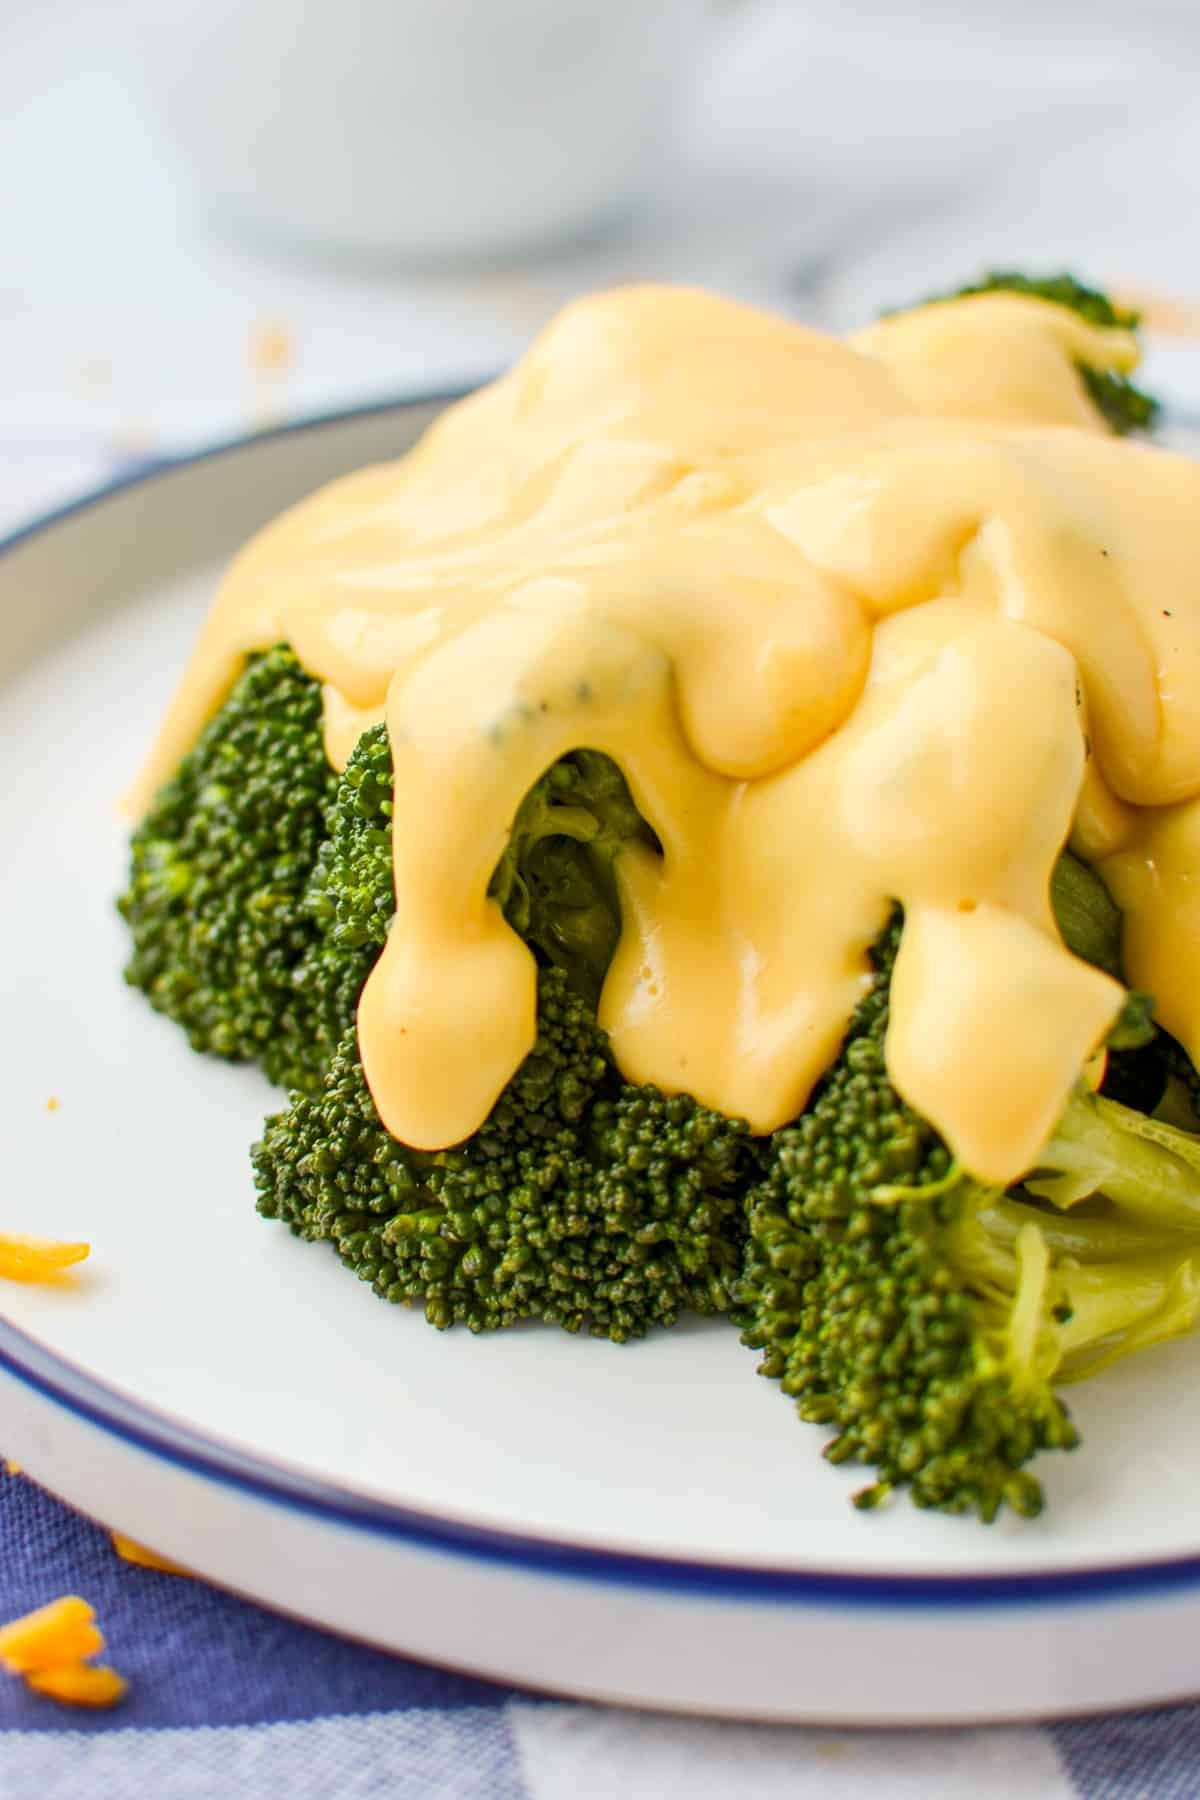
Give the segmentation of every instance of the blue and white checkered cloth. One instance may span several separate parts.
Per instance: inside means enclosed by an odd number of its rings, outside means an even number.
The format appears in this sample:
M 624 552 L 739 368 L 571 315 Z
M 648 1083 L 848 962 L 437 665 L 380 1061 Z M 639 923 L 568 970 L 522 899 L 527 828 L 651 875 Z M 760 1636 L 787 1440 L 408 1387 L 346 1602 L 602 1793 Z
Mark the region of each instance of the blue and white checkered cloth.
M 107 1532 L 75 1515 L 24 1478 L 0 1476 L 0 1622 L 72 1591 L 94 1603 L 115 1665 L 131 1680 L 128 1699 L 112 1712 L 94 1714 L 65 1708 L 0 1677 L 0 1800 L 368 1800 L 785 1800 L 1194 1800 L 1200 1793 L 1200 1706 L 1039 1727 L 952 1731 L 870 1732 L 724 1724 L 551 1701 L 380 1653 L 291 1622 L 193 1580 L 132 1566 L 115 1556 Z

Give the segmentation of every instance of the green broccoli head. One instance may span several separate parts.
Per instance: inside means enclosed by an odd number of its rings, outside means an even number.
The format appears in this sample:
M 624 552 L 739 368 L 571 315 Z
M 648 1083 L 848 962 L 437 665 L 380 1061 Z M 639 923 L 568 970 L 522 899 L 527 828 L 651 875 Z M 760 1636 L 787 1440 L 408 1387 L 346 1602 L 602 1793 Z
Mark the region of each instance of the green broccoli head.
M 803 1117 L 774 1136 L 768 1173 L 752 1197 L 746 1271 L 738 1308 L 745 1343 L 765 1352 L 760 1371 L 779 1380 L 804 1419 L 836 1427 L 826 1456 L 873 1465 L 878 1479 L 859 1496 L 859 1505 L 873 1505 L 895 1486 L 908 1485 L 916 1504 L 993 1517 L 1004 1503 L 1026 1515 L 1038 1511 L 1041 1490 L 1022 1467 L 1039 1449 L 1074 1445 L 1074 1430 L 1049 1385 L 1045 1341 L 1047 1314 L 1044 1260 L 1027 1238 L 1020 1253 L 993 1246 L 978 1218 L 989 1192 L 956 1170 L 938 1133 L 903 1103 L 887 1081 L 883 1049 L 890 977 L 901 929 L 897 919 L 875 947 L 876 980 L 854 1015 L 841 1056 Z
M 387 934 L 392 913 L 391 758 L 382 726 L 362 737 L 339 785 L 307 898 L 322 935 L 306 957 L 302 978 L 333 1054 L 320 1093 L 297 1095 L 287 1111 L 270 1120 L 253 1154 L 260 1209 L 307 1238 L 332 1240 L 342 1258 L 387 1299 L 421 1302 L 431 1323 L 483 1330 L 532 1317 L 622 1340 L 690 1311 L 722 1310 L 741 1262 L 743 1170 L 751 1153 L 746 1128 L 695 1104 L 622 1081 L 595 1018 L 596 1000 L 621 927 L 613 863 L 627 840 L 654 843 L 614 762 L 595 751 L 578 750 L 550 767 L 522 803 L 490 887 L 494 898 L 539 959 L 538 1040 L 481 1130 L 463 1145 L 434 1155 L 410 1150 L 381 1126 L 362 1072 L 353 1021 L 358 994 Z
M 657 843 L 633 803 L 622 773 L 608 756 L 582 748 L 563 757 L 545 772 L 519 807 L 489 889 L 510 923 L 546 965 L 563 969 L 594 1008 L 619 935 L 620 917 L 614 870 L 615 860 L 626 841 Z M 381 725 L 363 734 L 337 787 L 328 815 L 328 836 L 319 851 L 306 902 L 319 929 L 300 976 L 317 1010 L 327 1054 L 331 1054 L 353 1019 L 361 987 L 385 941 L 394 909 L 393 853 L 391 832 L 393 769 L 386 728 Z
M 620 769 L 606 754 L 582 748 L 558 760 L 535 785 L 518 810 L 505 851 L 489 887 L 510 924 L 549 965 L 565 970 L 579 992 L 596 1002 L 620 933 L 620 912 L 615 879 L 615 861 L 626 843 L 639 842 L 657 850 L 657 839 L 638 812 Z
M 347 1264 L 389 1300 L 421 1303 L 429 1322 L 441 1327 L 461 1322 L 476 1332 L 531 1318 L 624 1341 L 687 1311 L 721 1311 L 740 1268 L 745 1163 L 750 1152 L 746 1128 L 690 1102 L 621 1080 L 589 1001 L 578 993 L 563 969 L 545 968 L 539 978 L 537 1042 L 480 1130 L 461 1146 L 435 1153 L 411 1151 L 381 1126 L 363 1075 L 353 1027 L 345 1033 L 318 1096 L 296 1095 L 288 1111 L 269 1120 L 253 1158 L 261 1214 L 287 1222 L 299 1236 L 330 1241 Z
M 310 998 L 295 976 L 318 935 L 305 898 L 336 784 L 323 747 L 321 691 L 285 647 L 251 659 L 229 697 L 132 835 L 130 883 L 118 903 L 134 943 L 125 978 L 185 1030 L 194 1047 L 226 1058 L 258 1060 L 271 1080 L 296 1088 L 311 1086 L 324 1067 Z
M 771 1139 L 766 1173 L 750 1197 L 746 1271 L 736 1304 L 745 1343 L 764 1352 L 760 1371 L 779 1380 L 803 1418 L 835 1428 L 826 1456 L 873 1466 L 877 1479 L 857 1497 L 865 1508 L 905 1485 L 918 1505 L 993 1518 L 1003 1506 L 1029 1516 L 1042 1507 L 1041 1485 L 1025 1466 L 1039 1450 L 1072 1448 L 1078 1439 L 1054 1385 L 1191 1326 L 1199 1304 L 1193 1262 L 1200 1240 L 1200 1147 L 1188 1136 L 1112 1102 L 1081 1093 L 1070 1102 L 1039 1167 L 1012 1195 L 989 1190 L 956 1168 L 941 1138 L 890 1087 L 884 1061 L 889 985 L 902 923 L 897 915 L 874 948 L 876 979 L 854 1016 L 842 1052 L 805 1114 Z
M 1096 327 L 1135 330 L 1140 322 L 1138 312 L 1118 305 L 1102 292 L 1085 285 L 1067 273 L 1035 278 L 1015 271 L 999 270 L 988 272 L 977 281 L 946 294 L 930 296 L 931 302 L 1005 290 L 1068 308 Z M 1080 363 L 1077 369 L 1094 405 L 1114 433 L 1122 435 L 1153 430 L 1160 412 L 1160 402 L 1131 383 L 1125 375 L 1109 370 L 1097 370 Z
M 1141 319 L 1137 310 L 1119 305 L 1103 292 L 1087 286 L 1067 272 L 1036 278 L 1015 270 L 994 270 L 986 273 L 978 280 L 955 291 L 954 297 L 1001 291 L 1012 292 L 1048 301 L 1076 312 L 1090 324 L 1103 328 L 1136 329 Z
M 333 794 L 326 813 L 327 835 L 320 844 L 305 895 L 305 906 L 316 929 L 297 977 L 309 997 L 323 1069 L 329 1062 L 354 1019 L 360 990 L 385 941 L 394 909 L 391 821 L 393 780 L 392 759 L 385 726 L 379 724 L 362 735 Z
M 290 649 L 280 647 L 251 659 L 229 697 L 132 836 L 130 882 L 118 905 L 134 940 L 126 978 L 187 1031 L 193 1047 L 233 1059 L 256 1060 L 277 1084 L 312 1091 L 354 1016 L 360 990 L 385 940 L 394 909 L 391 825 L 393 772 L 386 729 L 382 724 L 364 733 L 342 777 L 330 769 L 323 745 L 321 685 L 302 670 Z M 600 753 L 581 748 L 549 768 L 521 804 L 490 889 L 513 926 L 548 964 L 566 969 L 579 990 L 596 1000 L 621 927 L 613 863 L 626 840 L 655 844 L 615 763 Z

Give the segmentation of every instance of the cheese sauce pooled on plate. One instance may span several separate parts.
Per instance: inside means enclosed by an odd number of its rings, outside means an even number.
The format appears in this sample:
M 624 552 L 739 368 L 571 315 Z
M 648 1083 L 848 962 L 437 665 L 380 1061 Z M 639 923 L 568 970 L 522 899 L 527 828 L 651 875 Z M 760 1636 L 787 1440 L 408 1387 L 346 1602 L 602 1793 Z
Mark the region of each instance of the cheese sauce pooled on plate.
M 1200 466 L 1110 437 L 1088 401 L 1078 366 L 1127 371 L 1137 358 L 1131 338 L 1035 299 L 992 293 L 923 307 L 843 342 L 691 289 L 628 288 L 573 304 L 510 374 L 446 412 L 406 459 L 338 480 L 264 529 L 231 566 L 139 790 L 146 802 L 224 699 L 247 654 L 285 641 L 324 687 L 327 753 L 343 767 L 363 729 L 385 718 L 395 764 L 396 922 L 359 1002 L 358 1029 L 365 1073 L 385 1126 L 409 1145 L 445 1148 L 476 1130 L 535 1039 L 535 961 L 486 892 L 521 798 L 549 764 L 574 747 L 600 749 L 617 761 L 663 852 L 629 846 L 618 862 L 624 926 L 599 1009 L 621 1071 L 771 1130 L 801 1110 L 871 979 L 868 950 L 896 900 L 906 909 L 885 1045 L 890 1078 L 977 1177 L 1006 1184 L 1034 1163 L 1081 1068 L 1120 1010 L 1122 989 L 1062 946 L 1049 904 L 1049 874 L 1067 839 L 1100 868 L 1126 911 L 1128 972 L 1193 1055 L 1200 1053 L 1200 812 Z

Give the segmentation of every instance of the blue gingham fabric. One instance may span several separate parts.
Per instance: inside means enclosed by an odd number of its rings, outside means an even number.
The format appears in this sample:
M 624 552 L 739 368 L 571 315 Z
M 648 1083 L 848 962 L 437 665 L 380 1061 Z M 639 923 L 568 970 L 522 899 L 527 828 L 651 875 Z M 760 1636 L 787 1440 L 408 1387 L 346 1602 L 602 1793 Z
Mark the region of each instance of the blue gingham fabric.
M 1066 1800 L 1192 1800 L 1200 1794 L 1200 1706 L 1054 1725 L 953 1731 L 865 1732 L 726 1724 L 552 1701 L 375 1651 L 287 1620 L 193 1580 L 132 1566 L 117 1558 L 106 1531 L 69 1511 L 25 1478 L 0 1475 L 0 1622 L 67 1592 L 82 1593 L 96 1608 L 112 1661 L 131 1681 L 128 1698 L 112 1712 L 90 1714 L 38 1697 L 17 1680 L 0 1677 L 0 1800 L 383 1800 L 746 1800 Z

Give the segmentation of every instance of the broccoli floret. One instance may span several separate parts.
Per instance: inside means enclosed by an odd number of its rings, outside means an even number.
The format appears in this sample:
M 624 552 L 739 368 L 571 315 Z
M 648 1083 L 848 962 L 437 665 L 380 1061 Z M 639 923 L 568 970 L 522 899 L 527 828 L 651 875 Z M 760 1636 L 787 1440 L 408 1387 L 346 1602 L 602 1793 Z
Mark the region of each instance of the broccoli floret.
M 1157 424 L 1161 410 L 1161 401 L 1140 388 L 1122 373 L 1107 369 L 1097 369 L 1080 364 L 1079 371 L 1094 405 L 1112 431 L 1120 436 L 1152 431 Z
M 296 1088 L 312 1087 L 327 1060 L 318 1047 L 317 1019 L 296 971 L 318 936 L 305 899 L 336 783 L 323 747 L 321 691 L 287 648 L 278 648 L 252 659 L 225 703 L 133 833 L 130 884 L 118 903 L 134 940 L 125 978 L 185 1029 L 194 1048 L 232 1059 L 257 1059 L 271 1080 Z
M 1134 309 L 1120 306 L 1102 291 L 1087 286 L 1068 273 L 1034 278 L 1013 270 L 995 270 L 988 272 L 977 281 L 956 290 L 956 297 L 1000 291 L 1014 292 L 1060 305 L 1077 313 L 1089 323 L 1103 329 L 1116 328 L 1134 331 L 1140 322 L 1140 314 Z
M 1133 309 L 1118 306 L 1105 293 L 1088 287 L 1067 273 L 1043 277 L 1031 277 L 1015 271 L 990 271 L 977 281 L 947 294 L 932 295 L 926 303 L 1000 291 L 1014 292 L 1066 307 L 1097 327 L 1136 330 L 1141 316 Z M 1116 371 L 1095 369 L 1080 363 L 1077 369 L 1092 401 L 1113 432 L 1122 435 L 1153 430 L 1160 413 L 1160 403 Z
M 537 1042 L 478 1133 L 457 1148 L 434 1153 L 413 1151 L 389 1135 L 380 1123 L 362 1073 L 354 1030 L 347 1030 L 318 1097 L 296 1096 L 289 1111 L 270 1120 L 253 1156 L 261 1214 L 285 1221 L 304 1238 L 330 1240 L 346 1263 L 388 1300 L 422 1303 L 428 1320 L 439 1328 L 463 1322 L 476 1332 L 532 1318 L 624 1342 L 654 1324 L 670 1325 L 682 1311 L 723 1311 L 740 1266 L 743 1173 L 749 1142 L 745 1127 L 682 1099 L 621 1080 L 593 1011 L 562 969 L 545 969 L 539 979 Z
M 658 840 L 636 809 L 621 771 L 608 756 L 583 748 L 560 759 L 536 784 L 518 810 L 506 849 L 489 886 L 510 924 L 551 965 L 565 969 L 580 992 L 596 1003 L 620 933 L 620 912 L 614 872 L 615 859 L 626 844 L 634 841 L 658 850 Z
M 323 743 L 321 685 L 302 670 L 291 650 L 281 647 L 251 659 L 233 691 L 132 836 L 130 886 L 117 903 L 134 940 L 125 978 L 186 1030 L 193 1047 L 235 1060 L 257 1060 L 276 1084 L 313 1092 L 354 1014 L 362 984 L 384 943 L 393 909 L 391 827 L 392 761 L 384 725 L 364 733 L 342 778 L 329 767 Z M 549 963 L 568 969 L 580 990 L 596 998 L 620 931 L 613 862 L 625 840 L 657 846 L 612 759 L 585 748 L 563 758 L 544 774 L 520 808 L 490 888 L 513 925 Z
M 297 978 L 310 998 L 323 1068 L 327 1066 L 354 1018 L 360 990 L 385 941 L 394 909 L 392 840 L 391 836 L 393 769 L 386 729 L 382 724 L 363 733 L 335 790 L 326 814 L 327 835 L 319 848 L 305 896 L 305 906 L 316 931 Z
M 523 802 L 490 887 L 506 916 L 539 957 L 538 1041 L 479 1132 L 463 1145 L 437 1154 L 414 1152 L 382 1127 L 363 1076 L 353 1023 L 356 996 L 385 938 L 392 911 L 391 757 L 382 727 L 360 740 L 340 785 L 310 891 L 310 904 L 324 934 L 306 962 L 305 979 L 323 1026 L 339 1038 L 322 1089 L 271 1120 L 253 1153 L 260 1213 L 285 1220 L 300 1236 L 332 1240 L 343 1259 L 387 1299 L 422 1302 L 431 1323 L 485 1329 L 532 1317 L 622 1340 L 690 1311 L 722 1310 L 741 1263 L 743 1169 L 751 1153 L 747 1128 L 699 1106 L 620 1079 L 594 1008 L 620 929 L 613 863 L 625 841 L 654 843 L 614 762 L 596 751 L 575 751 L 548 770 Z
M 858 1499 L 872 1506 L 896 1485 L 907 1483 L 918 1505 L 976 1511 L 990 1519 L 1004 1502 L 1023 1514 L 1037 1511 L 1041 1492 L 1022 1467 L 1039 1448 L 1073 1446 L 1076 1433 L 1046 1380 L 1044 1270 L 1031 1239 L 1022 1239 L 1022 1255 L 994 1248 L 978 1217 L 991 1193 L 957 1171 L 941 1138 L 890 1088 L 883 1061 L 889 984 L 901 928 L 895 920 L 875 948 L 876 979 L 853 1017 L 841 1055 L 803 1117 L 774 1135 L 769 1172 L 751 1199 L 746 1274 L 737 1299 L 744 1343 L 765 1352 L 760 1368 L 797 1401 L 800 1417 L 837 1428 L 826 1457 L 872 1464 L 879 1477 Z M 1033 1321 L 1019 1335 L 1011 1329 L 1020 1295 Z
M 843 1050 L 804 1116 L 772 1137 L 766 1174 L 750 1196 L 746 1273 L 736 1301 L 744 1342 L 765 1353 L 760 1368 L 796 1400 L 802 1418 L 835 1427 L 827 1457 L 872 1465 L 878 1478 L 856 1498 L 866 1508 L 905 1484 L 918 1505 L 993 1518 L 1003 1505 L 1030 1516 L 1043 1504 L 1040 1485 L 1024 1466 L 1040 1449 L 1073 1448 L 1078 1436 L 1052 1384 L 1191 1325 L 1197 1309 L 1192 1255 L 1200 1240 L 1200 1145 L 1114 1103 L 1081 1094 L 1072 1099 L 1037 1172 L 1015 1194 L 1001 1196 L 957 1169 L 937 1132 L 902 1101 L 887 1079 L 884 1057 L 890 979 L 901 927 L 897 916 L 874 947 L 875 981 L 853 1017 Z
M 657 840 L 636 809 L 621 771 L 607 755 L 584 749 L 565 755 L 544 773 L 520 806 L 489 888 L 511 925 L 547 964 L 564 969 L 594 1007 L 619 934 L 620 916 L 613 865 L 624 843 L 635 840 L 657 848 Z M 327 1060 L 352 1020 L 363 983 L 385 941 L 394 908 L 391 825 L 393 769 L 386 729 L 382 724 L 362 735 L 336 791 L 328 816 L 329 837 L 320 848 L 306 902 L 321 934 L 311 949 L 300 978 L 314 1000 Z

